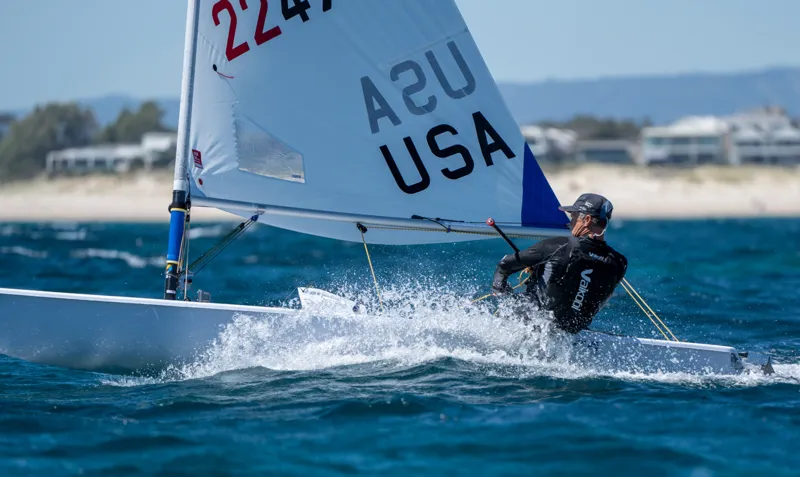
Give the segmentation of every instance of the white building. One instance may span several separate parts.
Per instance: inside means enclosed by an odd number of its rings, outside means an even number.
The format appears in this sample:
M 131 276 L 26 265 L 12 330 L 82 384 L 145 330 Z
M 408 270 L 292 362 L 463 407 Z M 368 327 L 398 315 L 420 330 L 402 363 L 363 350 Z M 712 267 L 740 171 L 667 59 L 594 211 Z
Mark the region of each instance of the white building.
M 576 144 L 574 158 L 577 163 L 587 163 L 592 162 L 610 164 L 633 164 L 638 156 L 638 145 L 635 141 L 622 139 L 608 139 L 606 140 L 578 140 Z
M 48 153 L 46 160 L 46 168 L 48 175 L 65 174 L 76 174 L 94 172 L 105 172 L 122 173 L 138 169 L 150 170 L 159 164 L 169 162 L 174 156 L 177 139 L 176 133 L 153 132 L 144 134 L 140 144 L 110 144 L 60 150 Z
M 800 130 L 792 122 L 783 110 L 775 108 L 765 108 L 749 112 L 733 115 L 723 118 L 731 126 L 730 163 L 735 164 L 758 163 L 781 164 L 800 164 Z
M 800 130 L 782 110 L 774 108 L 764 108 L 723 117 L 689 117 L 682 119 L 671 125 L 643 128 L 641 135 L 641 161 L 645 164 L 686 164 L 727 163 L 735 165 L 751 163 L 786 164 L 800 164 Z
M 728 134 L 731 127 L 723 120 L 717 117 L 701 116 L 692 116 L 680 120 L 672 125 L 643 128 L 641 134 L 641 160 L 645 165 L 660 164 L 691 164 L 724 163 L 728 162 L 727 148 Z
M 531 151 L 538 160 L 556 162 L 561 161 L 565 158 L 573 154 L 578 137 L 577 133 L 571 130 L 554 128 L 547 128 L 536 125 L 525 125 L 520 128 L 522 134 Z

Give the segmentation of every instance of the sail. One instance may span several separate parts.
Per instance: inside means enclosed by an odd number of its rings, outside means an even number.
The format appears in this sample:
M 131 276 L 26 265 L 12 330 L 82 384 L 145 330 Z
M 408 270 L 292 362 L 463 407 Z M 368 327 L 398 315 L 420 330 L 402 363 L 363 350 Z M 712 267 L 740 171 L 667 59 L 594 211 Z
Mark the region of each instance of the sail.
M 282 214 L 265 213 L 258 221 L 305 233 L 345 240 L 361 240 L 354 220 L 335 218 L 335 214 L 407 221 L 415 216 L 418 222 L 479 227 L 489 217 L 509 227 L 562 233 L 566 224 L 565 214 L 557 210 L 558 202 L 504 102 L 453 0 L 201 0 L 197 9 L 196 50 L 191 79 L 189 140 L 192 153 L 187 163 L 192 203 L 215 206 L 247 217 L 253 212 L 231 204 L 269 205 Z M 408 231 L 389 231 L 378 229 L 367 233 L 372 243 L 429 243 L 476 239 L 482 236 Z

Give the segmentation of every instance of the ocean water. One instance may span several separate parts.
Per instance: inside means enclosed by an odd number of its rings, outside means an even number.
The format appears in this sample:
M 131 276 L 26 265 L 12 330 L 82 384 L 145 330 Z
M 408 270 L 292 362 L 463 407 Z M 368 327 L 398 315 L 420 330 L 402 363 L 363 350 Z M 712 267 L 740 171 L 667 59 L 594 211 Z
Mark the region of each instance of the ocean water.
M 682 340 L 729 345 L 774 356 L 775 376 L 738 376 L 602 373 L 542 363 L 513 353 L 515 327 L 495 329 L 482 317 L 443 307 L 487 292 L 495 264 L 509 249 L 500 240 L 420 247 L 369 247 L 387 311 L 354 335 L 326 342 L 264 348 L 247 344 L 281 336 L 256 325 L 229 334 L 194 364 L 171 367 L 149 375 L 88 372 L 39 365 L 0 355 L 0 476 L 121 475 L 679 475 L 683 476 L 800 475 L 800 219 L 691 221 L 616 221 L 608 232 L 609 242 L 629 258 L 629 280 Z M 167 224 L 48 224 L 0 224 L 0 286 L 160 298 Z M 341 243 L 256 225 L 196 276 L 195 286 L 210 292 L 214 302 L 297 306 L 296 287 L 310 285 L 374 302 L 374 289 L 362 243 Z M 652 337 L 660 336 L 620 289 L 610 304 L 593 322 L 594 329 Z M 192 227 L 191 256 L 209 248 L 231 228 L 232 224 L 203 224 Z M 496 345 L 492 353 L 470 344 L 475 340 Z

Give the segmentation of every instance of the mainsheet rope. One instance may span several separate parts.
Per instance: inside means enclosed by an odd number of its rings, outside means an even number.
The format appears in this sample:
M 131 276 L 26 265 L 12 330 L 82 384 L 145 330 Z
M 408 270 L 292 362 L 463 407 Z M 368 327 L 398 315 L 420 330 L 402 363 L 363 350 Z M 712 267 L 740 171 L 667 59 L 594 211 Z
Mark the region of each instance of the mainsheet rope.
M 367 228 L 360 223 L 357 223 L 356 225 L 361 235 L 362 240 L 370 269 L 372 276 L 377 295 L 379 300 L 380 310 L 383 311 L 383 307 L 382 300 L 378 283 L 375 273 L 368 247 L 367 243 L 365 239 L 365 233 L 367 232 Z

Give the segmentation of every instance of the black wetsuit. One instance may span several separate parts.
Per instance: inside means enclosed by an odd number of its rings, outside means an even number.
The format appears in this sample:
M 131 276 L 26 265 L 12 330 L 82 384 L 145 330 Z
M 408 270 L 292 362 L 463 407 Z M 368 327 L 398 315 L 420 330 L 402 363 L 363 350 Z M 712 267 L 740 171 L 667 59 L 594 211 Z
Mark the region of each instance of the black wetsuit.
M 511 291 L 506 279 L 512 274 L 532 266 L 533 274 L 527 285 L 525 296 L 529 298 L 537 308 L 552 311 L 556 325 L 567 332 L 576 333 L 588 327 L 594 316 L 610 298 L 614 290 L 626 273 L 627 259 L 603 241 L 586 237 L 578 238 L 570 236 L 546 239 L 519 253 L 505 256 L 498 264 L 493 281 L 493 290 L 500 292 Z

